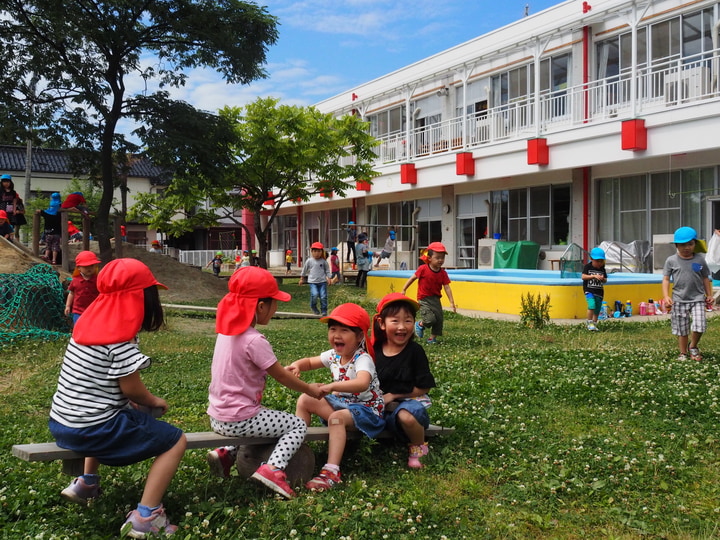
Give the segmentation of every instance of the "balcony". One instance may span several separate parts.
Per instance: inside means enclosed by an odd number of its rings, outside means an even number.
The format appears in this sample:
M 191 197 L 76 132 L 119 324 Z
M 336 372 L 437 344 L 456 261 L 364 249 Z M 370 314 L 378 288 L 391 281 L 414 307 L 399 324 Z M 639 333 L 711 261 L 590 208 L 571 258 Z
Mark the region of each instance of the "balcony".
M 552 92 L 545 92 L 539 95 L 537 116 L 535 96 L 528 96 L 498 107 L 379 138 L 380 144 L 376 147 L 377 165 L 406 162 L 439 154 L 468 150 L 499 143 L 555 133 L 582 125 L 621 120 L 708 100 L 719 100 L 718 77 L 720 70 L 720 50 L 691 57 L 666 59 L 651 66 L 639 67 L 634 82 L 630 72 Z M 633 83 L 635 91 L 635 106 L 633 110 Z

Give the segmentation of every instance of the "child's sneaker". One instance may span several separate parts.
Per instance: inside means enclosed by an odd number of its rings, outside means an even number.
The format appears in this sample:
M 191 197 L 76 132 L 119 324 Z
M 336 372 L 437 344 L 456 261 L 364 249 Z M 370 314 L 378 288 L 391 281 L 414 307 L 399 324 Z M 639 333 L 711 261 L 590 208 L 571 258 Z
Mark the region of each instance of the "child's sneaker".
M 335 473 L 323 468 L 319 475 L 309 481 L 305 485 L 306 488 L 313 491 L 324 491 L 330 489 L 336 484 L 341 483 L 340 473 Z
M 178 527 L 169 523 L 162 505 L 152 512 L 151 516 L 147 517 L 142 517 L 137 509 L 130 512 L 127 516 L 127 518 L 121 529 L 121 536 L 127 536 L 131 538 L 144 539 L 149 533 L 156 534 L 162 532 L 166 535 L 171 535 L 175 533 Z
M 433 345 L 438 343 L 437 339 L 434 337 L 430 338 L 428 338 L 426 343 L 429 345 Z
M 587 329 L 590 331 L 598 331 L 598 329 L 596 325 L 592 321 L 588 321 L 587 325 Z
M 424 328 L 420 323 L 419 321 L 416 321 L 415 326 L 415 334 L 418 338 L 422 338 L 424 334 Z
M 700 352 L 698 348 L 690 348 L 689 350 L 690 358 L 695 361 L 701 361 L 702 357 Z
M 61 496 L 70 501 L 83 505 L 87 505 L 89 499 L 97 498 L 101 493 L 99 484 L 88 485 L 82 477 L 77 477 L 61 492 Z
M 424 443 L 421 445 L 408 445 L 409 449 L 408 467 L 415 469 L 419 469 L 425 466 L 418 460 L 422 457 L 426 456 L 429 452 L 428 443 Z
M 286 481 L 286 473 L 280 469 L 274 470 L 266 464 L 262 464 L 253 474 L 251 477 L 285 498 L 290 499 L 294 497 L 295 493 Z
M 215 475 L 222 478 L 226 478 L 230 477 L 230 473 L 233 462 L 230 452 L 225 447 L 219 447 L 207 454 L 207 459 L 211 472 Z
M 683 353 L 680 353 L 677 359 L 679 361 L 685 361 L 688 359 L 687 354 Z

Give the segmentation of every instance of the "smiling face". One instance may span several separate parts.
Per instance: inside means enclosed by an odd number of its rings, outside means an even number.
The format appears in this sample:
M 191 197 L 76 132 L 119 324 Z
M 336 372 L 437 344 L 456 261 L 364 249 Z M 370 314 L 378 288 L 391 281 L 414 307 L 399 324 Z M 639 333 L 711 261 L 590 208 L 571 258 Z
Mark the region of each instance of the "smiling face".
M 695 240 L 691 240 L 690 242 L 682 243 L 676 243 L 676 248 L 679 256 L 684 259 L 690 259 L 694 257 Z
M 400 307 L 396 312 L 391 314 L 380 320 L 380 328 L 385 334 L 387 339 L 386 343 L 392 347 L 402 349 L 412 339 L 414 334 L 415 318 L 412 312 L 404 307 Z
M 345 360 L 350 360 L 362 341 L 361 331 L 357 329 L 353 328 L 331 321 L 328 325 L 328 339 L 329 343 L 336 353 L 340 355 Z

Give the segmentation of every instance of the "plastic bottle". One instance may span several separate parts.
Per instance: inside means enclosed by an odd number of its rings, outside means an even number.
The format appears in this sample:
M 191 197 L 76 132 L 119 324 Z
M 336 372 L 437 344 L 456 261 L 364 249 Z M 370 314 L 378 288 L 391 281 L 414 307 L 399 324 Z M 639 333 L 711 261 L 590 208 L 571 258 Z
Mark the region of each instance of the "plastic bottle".
M 626 301 L 624 313 L 625 317 L 631 317 L 632 313 L 632 305 L 630 300 Z
M 641 316 L 648 315 L 648 304 L 644 303 L 646 302 L 641 302 L 639 305 L 639 315 Z
M 598 316 L 598 320 L 606 320 L 608 317 L 608 305 L 606 301 L 603 301 L 602 303 L 600 312 Z
M 617 300 L 614 303 L 615 308 L 614 311 L 617 312 L 622 312 L 623 310 L 623 306 L 621 301 Z
M 647 311 L 647 315 L 656 315 L 656 308 L 655 303 L 653 299 L 649 299 L 648 304 Z

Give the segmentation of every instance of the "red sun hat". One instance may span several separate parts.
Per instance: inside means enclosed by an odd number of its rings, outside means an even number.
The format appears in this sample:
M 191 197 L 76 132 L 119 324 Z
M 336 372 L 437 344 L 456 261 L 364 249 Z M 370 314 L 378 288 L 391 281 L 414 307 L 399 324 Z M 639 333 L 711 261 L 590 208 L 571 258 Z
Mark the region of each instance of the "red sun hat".
M 324 248 L 323 244 L 320 242 L 315 242 L 311 245 L 311 249 L 316 249 L 323 250 Z
M 102 263 L 92 251 L 82 251 L 78 253 L 75 259 L 76 266 L 89 266 Z
M 388 294 L 382 298 L 378 304 L 376 309 L 378 314 L 382 312 L 384 308 L 393 303 L 399 302 L 403 302 L 409 304 L 413 307 L 416 312 L 419 310 L 419 306 L 418 302 L 398 292 Z
M 428 250 L 431 250 L 436 253 L 443 253 L 447 254 L 447 251 L 444 245 L 440 242 L 433 242 L 428 245 Z
M 367 312 L 359 305 L 352 303 L 346 303 L 338 306 L 327 316 L 320 318 L 320 322 L 327 323 L 332 320 L 347 326 L 352 327 L 360 328 L 366 337 L 370 326 L 370 318 Z
M 7 214 L 5 210 L 0 210 L 0 219 L 8 219 L 8 218 Z
M 88 204 L 84 198 L 83 194 L 79 192 L 75 192 L 68 195 L 65 201 L 61 205 L 62 208 L 71 208 L 75 207 L 79 205 L 83 205 Z
M 130 341 L 135 337 L 142 326 L 144 315 L 144 289 L 152 286 L 167 289 L 165 285 L 158 282 L 148 267 L 138 260 L 130 258 L 121 258 L 109 262 L 99 273 L 97 279 L 98 296 L 88 307 L 75 325 L 72 336 L 75 342 L 82 345 L 106 345 Z
M 255 314 L 257 302 L 260 298 L 271 298 L 285 302 L 291 300 L 291 295 L 278 289 L 277 282 L 270 272 L 262 268 L 254 266 L 247 266 L 240 268 L 233 273 L 228 284 L 229 291 L 218 304 L 216 319 L 216 332 L 226 335 L 239 335 L 246 331 L 251 324 Z

